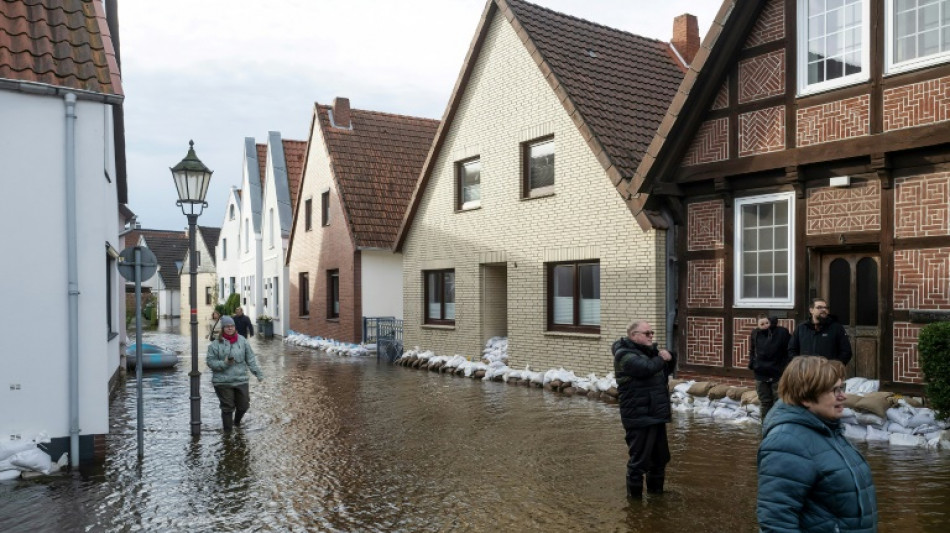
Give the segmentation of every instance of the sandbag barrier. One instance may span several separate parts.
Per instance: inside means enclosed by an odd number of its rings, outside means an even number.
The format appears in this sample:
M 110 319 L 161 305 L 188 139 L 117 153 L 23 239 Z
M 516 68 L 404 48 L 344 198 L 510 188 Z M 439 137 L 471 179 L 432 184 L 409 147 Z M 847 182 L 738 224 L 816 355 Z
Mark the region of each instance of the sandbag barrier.
M 54 462 L 46 451 L 42 449 L 40 445 L 49 443 L 50 439 L 44 432 L 33 437 L 14 440 L 0 440 L 0 481 L 11 481 L 43 475 L 48 475 L 58 472 L 66 467 L 68 458 L 67 454 L 63 452 L 58 461 Z
M 313 337 L 290 330 L 283 340 L 283 342 L 294 345 L 313 348 L 321 350 L 332 356 L 370 356 L 375 349 L 375 345 L 367 345 L 348 343 L 331 339 L 326 339 L 319 336 Z

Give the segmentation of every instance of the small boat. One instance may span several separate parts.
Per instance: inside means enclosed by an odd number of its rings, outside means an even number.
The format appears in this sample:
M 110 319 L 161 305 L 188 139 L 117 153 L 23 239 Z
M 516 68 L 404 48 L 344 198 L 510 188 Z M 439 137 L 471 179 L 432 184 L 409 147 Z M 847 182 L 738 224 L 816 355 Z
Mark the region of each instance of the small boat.
M 170 349 L 155 345 L 142 343 L 142 370 L 161 369 L 171 368 L 178 364 L 178 353 Z M 136 345 L 132 344 L 126 349 L 127 367 L 134 370 L 136 364 Z

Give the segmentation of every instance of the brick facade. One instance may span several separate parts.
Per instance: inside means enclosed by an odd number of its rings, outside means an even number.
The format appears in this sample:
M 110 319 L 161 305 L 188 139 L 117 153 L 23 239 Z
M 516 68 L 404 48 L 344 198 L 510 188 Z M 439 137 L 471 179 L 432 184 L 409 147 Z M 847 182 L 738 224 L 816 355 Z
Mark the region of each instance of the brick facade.
M 807 194 L 806 235 L 834 234 L 864 231 L 879 231 L 881 227 L 881 193 L 880 182 L 874 178 L 866 181 L 854 183 L 849 187 L 821 187 L 809 188 Z
M 898 238 L 941 236 L 950 235 L 950 172 L 939 172 L 895 179 L 895 206 L 894 218 L 895 224 L 894 235 Z
M 785 150 L 785 106 L 778 106 L 770 108 L 739 114 L 739 156 L 744 157 L 752 155 Z
M 722 367 L 724 363 L 724 319 L 715 317 L 692 317 L 687 317 L 686 332 L 686 338 L 687 352 L 682 359 L 686 364 Z
M 729 125 L 727 117 L 704 122 L 697 132 L 692 144 L 683 160 L 683 165 L 687 166 L 726 160 L 729 154 Z
M 687 232 L 688 236 L 688 251 L 723 249 L 723 225 L 724 203 L 720 200 L 690 203 L 688 210 Z
M 728 77 L 727 77 L 719 91 L 711 107 L 712 110 L 724 109 L 729 107 L 729 81 Z
M 756 328 L 757 322 L 757 318 L 743 318 L 733 317 L 733 366 L 737 368 L 748 368 L 751 336 L 752 331 Z M 795 326 L 795 319 L 779 319 L 778 324 L 793 333 Z
M 936 123 L 950 119 L 950 77 L 943 77 L 884 90 L 883 111 L 884 131 L 889 131 L 904 128 Z
M 722 259 L 713 259 L 711 260 L 694 260 L 688 261 L 687 306 L 691 308 L 723 308 L 723 278 L 724 268 Z
M 797 143 L 799 147 L 869 135 L 869 114 L 870 98 L 867 94 L 855 97 L 804 108 L 797 109 Z
M 749 48 L 763 44 L 776 41 L 785 37 L 785 0 L 767 0 L 767 4 L 763 9 L 761 13 L 745 43 L 745 48 Z
M 738 78 L 739 91 L 738 98 L 740 104 L 780 95 L 785 94 L 785 49 L 776 51 L 739 61 Z
M 923 324 L 914 324 L 906 322 L 895 322 L 893 329 L 893 379 L 897 382 L 923 384 L 923 375 L 920 365 L 917 347 L 919 334 Z
M 950 247 L 900 250 L 894 252 L 894 309 L 903 310 L 919 309 L 928 310 L 950 310 Z

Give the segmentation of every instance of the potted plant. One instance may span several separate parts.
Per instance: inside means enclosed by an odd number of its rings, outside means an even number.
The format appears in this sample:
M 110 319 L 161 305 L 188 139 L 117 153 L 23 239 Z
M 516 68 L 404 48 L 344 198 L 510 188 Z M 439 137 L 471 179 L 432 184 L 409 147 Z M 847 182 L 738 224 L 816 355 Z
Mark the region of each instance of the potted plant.
M 273 329 L 273 317 L 266 315 L 259 315 L 257 318 L 257 326 L 260 333 L 264 338 L 272 338 L 274 334 Z

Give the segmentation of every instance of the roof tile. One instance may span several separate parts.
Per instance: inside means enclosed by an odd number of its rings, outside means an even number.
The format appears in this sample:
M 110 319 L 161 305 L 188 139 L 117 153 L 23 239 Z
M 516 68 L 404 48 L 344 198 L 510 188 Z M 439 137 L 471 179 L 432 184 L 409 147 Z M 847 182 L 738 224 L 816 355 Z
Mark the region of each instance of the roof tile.
M 290 196 L 290 205 L 295 207 L 299 185 L 303 170 L 307 147 L 307 141 L 286 140 L 282 140 L 287 173 Z

